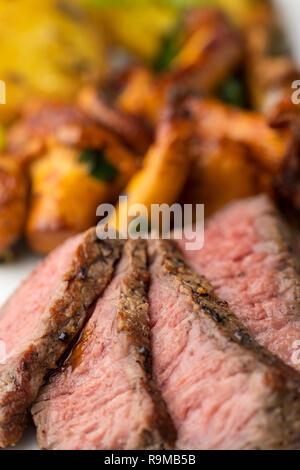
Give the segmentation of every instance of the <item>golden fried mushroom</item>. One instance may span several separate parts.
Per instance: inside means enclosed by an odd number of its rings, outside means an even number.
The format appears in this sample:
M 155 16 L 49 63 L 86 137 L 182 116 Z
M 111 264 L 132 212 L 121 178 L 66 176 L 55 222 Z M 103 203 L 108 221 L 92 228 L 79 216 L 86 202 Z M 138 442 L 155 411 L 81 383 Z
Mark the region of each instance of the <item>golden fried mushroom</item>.
M 189 172 L 190 162 L 190 153 L 189 148 L 192 131 L 192 121 L 191 116 L 185 109 L 165 109 L 162 114 L 157 130 L 157 134 L 155 140 L 146 155 L 141 170 L 136 173 L 130 181 L 126 188 L 124 193 L 127 197 L 127 202 L 117 206 L 116 227 L 122 233 L 126 232 L 126 227 L 132 218 L 130 212 L 136 204 L 145 206 L 150 216 L 151 204 L 166 204 L 171 205 L 177 200 L 182 190 Z
M 201 8 L 202 9 L 193 9 L 184 16 L 182 23 L 165 42 L 155 64 L 158 75 L 154 75 L 147 67 L 134 67 L 127 83 L 120 95 L 118 101 L 121 108 L 130 113 L 136 113 L 146 117 L 151 122 L 156 122 L 160 110 L 163 106 L 166 99 L 183 96 L 193 91 L 211 93 L 230 75 L 240 62 L 242 54 L 242 46 L 239 36 L 228 24 L 225 17 L 218 10 Z
M 88 116 L 75 106 L 70 104 L 56 101 L 46 101 L 34 100 L 23 108 L 20 118 L 7 130 L 6 137 L 6 151 L 11 154 L 13 158 L 26 165 L 39 156 L 48 148 L 52 146 L 57 140 L 57 134 L 62 127 L 69 125 L 74 125 L 78 126 L 82 129 L 88 127 L 95 128 L 95 123 Z
M 139 115 L 146 119 L 152 126 L 155 126 L 160 112 L 165 102 L 168 98 L 169 87 L 170 83 L 168 77 L 157 77 L 150 68 L 141 65 L 133 67 L 128 75 L 128 78 L 127 82 L 117 98 L 116 101 L 119 107 L 126 113 Z
M 10 156 L 2 155 L 0 158 L 0 256 L 4 255 L 7 249 L 17 241 L 22 236 L 25 222 L 27 203 L 27 191 L 28 187 L 26 174 L 18 163 L 13 160 Z
M 246 52 L 246 60 L 245 62 L 246 74 L 251 101 L 254 108 L 263 113 L 271 113 L 278 104 L 288 96 L 291 102 L 291 85 L 293 81 L 300 78 L 300 75 L 293 62 L 287 41 L 272 8 L 271 4 L 264 2 L 253 7 L 251 16 L 245 21 L 245 25 L 243 30 Z
M 28 218 L 26 224 L 26 236 L 29 244 L 33 250 L 44 254 L 48 252 L 69 236 L 85 230 L 96 223 L 96 207 L 102 203 L 113 202 L 123 188 L 139 167 L 139 157 L 119 142 L 115 135 L 95 122 L 81 110 L 73 105 L 51 102 L 40 102 L 33 105 L 24 112 L 23 118 L 14 125 L 7 136 L 7 149 L 12 159 L 21 164 L 28 170 L 31 181 L 31 191 Z
M 78 97 L 78 104 L 86 113 L 102 125 L 116 133 L 123 142 L 138 154 L 143 155 L 147 150 L 150 145 L 152 138 L 152 131 L 150 127 L 142 117 L 137 112 L 133 113 L 123 111 L 114 100 L 109 98 L 113 93 L 107 90 L 109 83 L 107 87 L 101 88 L 86 87 L 81 90 Z
M 97 222 L 96 209 L 100 203 L 113 202 L 127 182 L 137 169 L 136 160 L 129 154 L 117 145 L 110 145 L 103 148 L 82 150 L 57 144 L 42 157 L 32 163 L 30 172 L 32 183 L 32 189 L 29 214 L 26 226 L 26 234 L 28 242 L 32 249 L 42 254 L 46 254 L 70 236 L 85 230 Z
M 226 139 L 214 140 L 202 140 L 194 139 L 191 155 L 191 166 L 186 184 L 180 199 L 183 204 L 205 204 L 205 217 L 209 216 L 233 200 L 238 199 L 246 198 L 262 192 L 272 192 L 272 188 L 270 175 L 261 171 L 249 154 L 249 150 L 243 145 Z
M 250 111 L 243 110 L 233 106 L 229 106 L 216 99 L 210 98 L 193 98 L 189 100 L 188 107 L 194 116 L 196 124 L 196 133 L 199 138 L 208 139 L 216 139 L 225 138 L 244 145 L 250 149 L 252 157 L 260 167 L 274 175 L 279 175 L 283 172 L 288 161 L 293 159 L 297 148 L 294 144 L 294 137 L 290 129 L 275 129 L 270 126 L 266 117 L 258 113 Z
M 289 46 L 270 2 L 264 2 L 252 9 L 252 13 L 245 23 L 244 34 L 246 49 L 246 74 L 252 103 L 255 108 L 267 115 L 271 125 L 280 129 L 289 129 L 292 134 L 298 150 L 300 138 L 300 106 L 293 99 L 294 87 L 298 88 L 300 77 L 300 72 L 294 64 Z M 297 152 L 292 160 L 288 161 L 285 173 L 277 182 L 277 191 L 282 205 L 289 208 L 289 212 L 300 209 L 300 179 L 299 152 Z

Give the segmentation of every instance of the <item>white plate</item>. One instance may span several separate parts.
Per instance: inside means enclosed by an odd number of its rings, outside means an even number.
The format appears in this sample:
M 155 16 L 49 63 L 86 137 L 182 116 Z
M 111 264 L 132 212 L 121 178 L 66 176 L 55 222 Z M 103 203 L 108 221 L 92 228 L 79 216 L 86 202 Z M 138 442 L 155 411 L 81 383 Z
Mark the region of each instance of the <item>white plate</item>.
M 0 303 L 1 305 L 19 284 L 37 264 L 39 260 L 37 256 L 27 253 L 23 250 L 17 260 L 7 265 L 0 265 Z M 291 43 L 296 61 L 300 65 L 300 30 L 299 26 L 300 14 L 300 5 L 299 0 L 275 0 L 281 17 Z M 12 449 L 17 450 L 38 450 L 38 447 L 33 426 L 31 426 L 26 432 L 20 442 Z

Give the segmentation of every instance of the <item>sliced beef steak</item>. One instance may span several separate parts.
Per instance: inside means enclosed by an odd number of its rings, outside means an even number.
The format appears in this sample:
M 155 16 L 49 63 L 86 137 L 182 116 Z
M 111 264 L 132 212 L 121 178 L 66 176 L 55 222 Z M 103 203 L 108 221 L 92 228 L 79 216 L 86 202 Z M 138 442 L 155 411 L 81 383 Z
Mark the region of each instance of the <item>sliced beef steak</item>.
M 199 273 L 205 275 L 212 284 L 219 296 L 227 302 L 233 311 L 251 331 L 256 340 L 290 365 L 300 370 L 299 361 L 294 361 L 295 349 L 300 339 L 300 283 L 288 244 L 289 240 L 289 234 L 280 219 L 272 203 L 264 195 L 233 203 L 219 212 L 206 223 L 204 249 L 197 251 L 185 251 L 186 258 L 190 265 Z M 185 241 L 180 244 L 184 250 Z
M 151 280 L 149 294 L 149 309 L 152 331 L 153 376 L 161 392 L 178 431 L 177 447 L 185 449 L 294 449 L 300 447 L 300 375 L 259 345 L 223 301 L 215 295 L 211 286 L 205 279 L 186 266 L 180 253 L 170 241 L 156 241 L 150 245 L 150 268 Z
M 49 382 L 42 390 L 32 411 L 38 431 L 38 440 L 42 448 L 55 449 L 91 450 L 96 449 L 155 449 L 171 447 L 175 439 L 175 432 L 163 402 L 151 379 L 150 338 L 147 297 L 148 279 L 146 264 L 146 246 L 144 241 L 131 241 L 125 245 L 125 251 L 114 278 L 96 305 L 95 309 L 84 330 L 82 336 L 62 370 L 51 376 Z
M 88 308 L 104 289 L 112 276 L 114 264 L 120 255 L 123 244 L 119 241 L 103 241 L 97 239 L 95 228 L 86 233 L 69 240 L 46 258 L 10 298 L 0 312 L 0 340 L 6 344 L 6 356 L 0 367 L 0 447 L 15 443 L 20 437 L 27 421 L 27 410 L 36 397 L 45 375 L 51 369 L 57 367 L 57 362 L 69 344 L 82 327 L 86 317 Z

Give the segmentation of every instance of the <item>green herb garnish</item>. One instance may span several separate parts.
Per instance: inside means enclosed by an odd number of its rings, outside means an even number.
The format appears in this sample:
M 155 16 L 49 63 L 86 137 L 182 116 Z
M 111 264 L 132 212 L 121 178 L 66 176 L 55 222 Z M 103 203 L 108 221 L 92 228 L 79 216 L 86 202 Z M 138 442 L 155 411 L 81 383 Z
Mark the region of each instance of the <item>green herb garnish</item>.
M 163 38 L 160 50 L 157 56 L 153 62 L 153 70 L 159 73 L 163 72 L 168 69 L 171 63 L 178 54 L 181 44 L 180 31 L 181 33 L 181 25 L 178 24 L 170 33 Z
M 81 153 L 79 158 L 79 162 L 87 164 L 89 173 L 91 176 L 99 180 L 107 182 L 112 182 L 118 174 L 118 170 L 109 162 L 105 156 L 105 152 L 103 150 L 87 149 Z
M 225 102 L 229 104 L 243 108 L 247 108 L 247 93 L 246 88 L 241 77 L 237 76 L 233 76 L 229 78 L 220 86 L 217 96 Z

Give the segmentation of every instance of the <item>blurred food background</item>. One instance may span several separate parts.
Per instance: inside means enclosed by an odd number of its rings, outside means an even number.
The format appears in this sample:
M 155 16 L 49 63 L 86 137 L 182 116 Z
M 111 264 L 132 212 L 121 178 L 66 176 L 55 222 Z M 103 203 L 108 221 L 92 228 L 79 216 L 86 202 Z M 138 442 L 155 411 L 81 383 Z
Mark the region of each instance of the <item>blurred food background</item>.
M 96 210 L 101 203 L 116 202 L 120 193 L 128 194 L 129 209 L 134 203 L 144 203 L 149 209 L 152 203 L 204 203 L 207 217 L 231 200 L 265 192 L 272 196 L 286 216 L 297 228 L 300 205 L 299 176 L 299 107 L 291 102 L 292 82 L 300 78 L 277 15 L 271 2 L 263 0 L 44 0 L 0 0 L 0 27 L 1 49 L 0 79 L 6 83 L 6 105 L 0 105 L 1 144 L 0 169 L 0 255 L 7 260 L 16 242 L 24 239 L 29 248 L 44 255 L 66 238 L 97 223 Z M 117 210 L 123 219 L 128 216 L 121 205 Z

